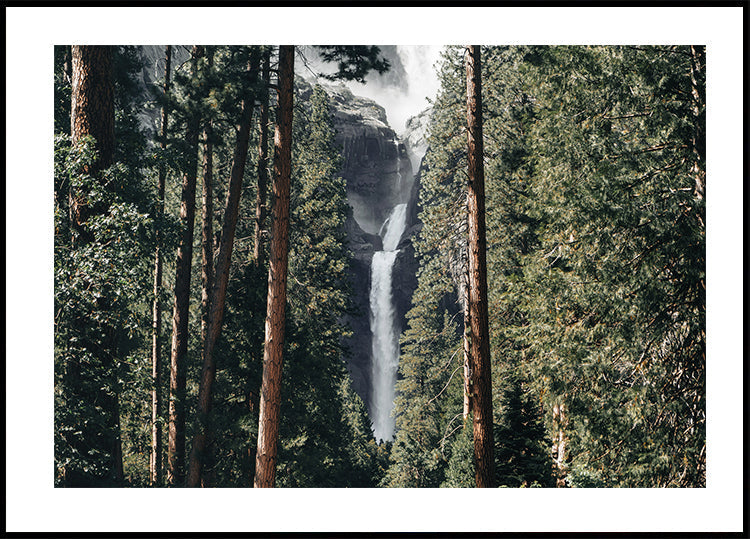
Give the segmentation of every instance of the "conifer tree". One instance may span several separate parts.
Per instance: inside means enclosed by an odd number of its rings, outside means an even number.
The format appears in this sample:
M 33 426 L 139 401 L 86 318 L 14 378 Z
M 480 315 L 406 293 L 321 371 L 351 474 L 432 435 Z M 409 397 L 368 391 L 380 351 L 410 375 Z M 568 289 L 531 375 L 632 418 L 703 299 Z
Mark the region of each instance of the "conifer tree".
M 266 217 L 266 206 L 268 175 L 268 130 L 269 108 L 270 64 L 271 49 L 267 48 L 263 53 L 262 68 L 262 74 L 261 99 L 259 117 L 259 128 L 260 134 L 258 144 L 258 177 L 256 197 L 256 202 L 253 257 L 258 267 L 264 267 L 263 257 L 264 253 L 263 239 Z
M 241 109 L 240 120 L 237 127 L 236 145 L 233 158 L 224 214 L 224 220 L 216 263 L 216 271 L 208 305 L 209 309 L 206 337 L 203 347 L 203 363 L 198 398 L 198 425 L 191 452 L 188 486 L 195 487 L 199 485 L 203 459 L 208 433 L 208 416 L 211 408 L 212 388 L 215 376 L 215 367 L 214 349 L 221 330 L 226 293 L 237 222 L 242 184 L 247 156 L 255 97 L 255 90 L 251 83 L 258 73 L 259 55 L 255 48 L 251 54 L 248 66 L 248 78 Z
M 150 257 L 153 247 L 150 220 L 146 214 L 152 206 L 141 169 L 134 165 L 143 160 L 143 137 L 132 121 L 137 104 L 131 96 L 132 73 L 138 68 L 132 62 L 131 47 L 74 47 L 71 56 L 74 84 L 71 95 L 71 131 L 76 141 L 73 146 L 60 122 L 56 125 L 55 172 L 55 484 L 60 486 L 107 487 L 124 485 L 122 417 L 128 418 L 139 407 L 122 398 L 125 387 L 137 380 L 137 357 L 143 358 L 143 350 L 136 348 L 146 340 L 148 306 L 138 298 L 145 298 L 150 285 Z M 126 158 L 114 143 L 114 132 L 124 146 L 134 153 Z M 65 86 L 56 88 L 57 95 L 65 94 Z M 95 142 L 94 133 L 102 139 L 103 145 Z M 64 84 L 65 77 L 55 78 Z
M 97 250 L 94 218 L 108 214 L 108 202 L 105 197 L 91 196 L 90 188 L 106 189 L 106 179 L 103 173 L 114 161 L 114 127 L 115 117 L 114 102 L 113 49 L 106 46 L 73 46 L 71 52 L 72 79 L 70 131 L 72 144 L 79 147 L 90 144 L 88 159 L 83 157 L 81 169 L 74 172 L 87 176 L 94 185 L 84 181 L 69 184 L 69 205 L 75 246 L 80 248 L 90 246 Z M 81 469 L 63 466 L 63 480 L 67 486 L 103 486 L 110 482 L 120 482 L 123 478 L 118 403 L 118 387 L 115 373 L 116 328 L 103 322 L 99 328 L 99 334 L 83 339 L 80 345 L 84 354 L 90 354 L 90 358 L 72 354 L 66 368 L 66 380 L 70 399 L 90 398 L 86 391 L 91 390 L 90 381 L 105 385 L 93 393 L 100 404 L 96 417 L 82 418 L 81 437 L 72 445 L 75 452 L 101 455 L 99 464 L 104 469 L 91 472 L 85 464 Z M 114 299 L 97 290 L 94 294 L 96 308 L 105 311 L 109 310 Z M 88 287 L 95 286 L 95 282 L 89 282 Z
M 161 376 L 161 303 L 162 275 L 163 269 L 161 247 L 161 233 L 157 226 L 156 233 L 156 245 L 154 255 L 154 277 L 152 319 L 152 347 L 151 351 L 152 371 L 152 435 L 150 465 L 150 485 L 155 486 L 161 485 L 162 479 Z M 171 46 L 167 45 L 165 49 L 165 69 L 163 89 L 164 97 L 161 114 L 160 147 L 162 154 L 166 153 L 169 110 L 167 105 L 170 92 L 171 60 L 172 53 Z M 158 178 L 156 215 L 157 221 L 162 218 L 164 211 L 166 172 L 166 164 L 163 160 L 159 165 Z
M 467 199 L 468 219 L 468 303 L 470 327 L 464 332 L 469 344 L 471 386 L 470 401 L 473 419 L 473 436 L 475 448 L 476 487 L 492 487 L 494 483 L 494 468 L 492 426 L 492 402 L 487 295 L 484 172 L 483 132 L 482 125 L 481 58 L 480 46 L 470 46 L 466 58 L 467 84 L 468 155 L 468 195 Z
M 175 277 L 170 374 L 168 461 L 167 483 L 171 486 L 182 486 L 185 476 L 185 431 L 186 367 L 188 344 L 188 325 L 194 225 L 198 143 L 200 120 L 196 109 L 188 104 L 185 137 L 185 160 L 182 185 L 182 194 L 180 210 L 180 218 L 182 222 L 182 233 L 177 253 L 176 273 Z M 192 75 L 197 75 L 198 59 L 203 56 L 203 47 L 193 46 L 191 53 Z
M 274 487 L 277 455 L 281 376 L 285 325 L 286 287 L 288 260 L 288 241 L 293 103 L 294 46 L 281 46 L 279 50 L 279 73 L 277 87 L 278 100 L 277 123 L 274 142 L 275 143 L 271 243 L 269 266 L 266 336 L 264 348 L 263 375 L 260 404 L 260 413 L 254 487 Z
M 342 339 L 348 332 L 341 322 L 342 315 L 347 311 L 350 291 L 346 276 L 350 255 L 346 246 L 345 223 L 349 211 L 343 178 L 339 174 L 341 159 L 334 144 L 334 129 L 327 95 L 320 86 L 315 86 L 307 102 L 298 101 L 294 125 L 293 166 L 292 180 L 294 187 L 290 201 L 290 233 L 287 326 L 280 426 L 279 467 L 276 484 L 280 486 L 349 486 L 354 468 L 344 448 L 355 441 L 342 400 L 343 380 L 346 375 Z

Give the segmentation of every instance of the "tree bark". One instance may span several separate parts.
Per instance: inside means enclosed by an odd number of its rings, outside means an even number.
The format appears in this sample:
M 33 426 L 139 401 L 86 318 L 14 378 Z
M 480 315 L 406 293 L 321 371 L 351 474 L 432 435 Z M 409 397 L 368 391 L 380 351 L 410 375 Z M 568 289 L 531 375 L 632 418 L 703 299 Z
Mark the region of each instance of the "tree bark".
M 152 435 L 150 462 L 150 480 L 151 486 L 159 486 L 162 482 L 162 459 L 161 398 L 161 307 L 160 296 L 162 285 L 162 272 L 161 235 L 159 226 L 156 226 L 156 246 L 155 250 L 152 322 Z M 166 171 L 166 166 L 163 160 L 159 165 L 158 182 L 158 198 L 156 211 L 157 221 L 161 220 L 164 210 Z M 166 101 L 161 110 L 161 124 L 160 145 L 163 157 L 166 150 L 167 142 L 168 118 L 168 106 Z M 168 98 L 170 90 L 171 54 L 171 46 L 167 45 L 165 51 L 165 64 L 164 97 Z
M 472 407 L 476 487 L 494 487 L 493 429 L 490 355 L 489 344 L 486 260 L 485 198 L 484 187 L 481 76 L 481 61 L 480 46 L 470 46 L 466 58 L 468 146 L 468 174 L 469 178 L 468 195 L 469 313 L 470 324 L 468 333 L 472 384 L 470 401 Z
M 565 395 L 561 400 L 553 406 L 553 428 L 554 436 L 552 449 L 556 471 L 556 486 L 559 488 L 566 486 L 567 466 L 567 436 L 566 432 L 568 424 L 568 419 L 566 414 Z
M 96 367 L 92 362 L 86 371 L 78 360 L 73 360 L 66 370 L 67 384 L 71 392 L 69 396 L 72 400 L 94 399 L 101 410 L 103 425 L 92 428 L 87 420 L 77 426 L 83 433 L 85 447 L 75 447 L 83 456 L 93 451 L 106 455 L 107 469 L 102 474 L 64 470 L 66 486 L 93 487 L 121 485 L 123 474 L 119 411 L 119 398 L 115 367 L 117 329 L 111 325 L 99 324 L 104 337 L 101 342 L 88 341 L 84 344 L 101 363 Z M 113 48 L 108 46 L 71 46 L 70 62 L 72 88 L 71 101 L 71 135 L 74 146 L 85 137 L 93 137 L 97 156 L 93 163 L 82 171 L 101 181 L 101 171 L 112 165 L 114 157 L 114 103 Z M 109 209 L 103 205 L 90 206 L 86 203 L 87 194 L 72 187 L 69 193 L 71 227 L 79 233 L 77 241 L 82 247 L 94 240 L 93 235 L 86 230 L 85 224 L 89 218 L 106 213 Z M 104 296 L 97 299 L 96 308 L 103 311 L 111 310 L 111 298 Z M 113 393 L 102 387 L 108 382 L 114 387 Z M 97 417 L 91 424 L 99 423 Z
M 169 424 L 168 449 L 168 465 L 167 482 L 169 486 L 181 486 L 184 480 L 185 470 L 185 422 L 186 362 L 188 342 L 188 327 L 193 235 L 197 170 L 197 154 L 200 119 L 193 113 L 188 119 L 185 138 L 188 151 L 186 169 L 183 175 L 180 216 L 182 223 L 182 233 L 177 253 L 174 298 L 170 374 Z M 192 48 L 192 64 L 193 76 L 197 71 L 197 59 L 203 53 L 197 45 Z
M 254 236 L 254 246 L 253 257 L 257 267 L 262 267 L 264 262 L 263 258 L 264 252 L 262 239 L 266 216 L 266 202 L 268 173 L 267 169 L 268 153 L 268 119 L 270 71 L 270 48 L 264 51 L 262 68 L 263 92 L 260 111 L 260 133 L 258 158 L 258 179 L 256 201 L 256 212 Z
M 72 62 L 71 132 L 74 145 L 83 136 L 92 136 L 96 141 L 96 147 L 99 154 L 93 169 L 88 171 L 91 175 L 113 164 L 114 148 L 114 96 L 112 47 L 106 46 L 73 46 L 71 51 Z
M 108 46 L 72 46 L 71 51 L 72 88 L 71 101 L 71 132 L 73 145 L 77 144 L 83 137 L 90 136 L 94 138 L 97 157 L 91 166 L 86 167 L 82 172 L 95 176 L 101 171 L 112 165 L 114 157 L 114 93 L 112 48 Z M 90 242 L 92 238 L 83 226 L 90 216 L 105 212 L 106 208 L 89 206 L 77 193 L 71 191 L 70 204 L 70 213 L 73 227 L 79 234 L 83 244 Z
M 274 487 L 279 425 L 280 395 L 285 322 L 286 285 L 288 262 L 288 248 L 293 102 L 294 46 L 281 46 L 279 53 L 279 72 L 277 88 L 278 102 L 278 116 L 274 140 L 275 147 L 274 164 L 272 223 L 264 352 L 256 465 L 254 487 Z
M 212 387 L 216 369 L 213 353 L 221 328 L 234 238 L 238 216 L 242 184 L 245 169 L 254 102 L 254 93 L 249 88 L 242 103 L 241 114 L 229 183 L 219 250 L 216 262 L 216 273 L 209 303 L 210 309 L 203 351 L 203 364 L 198 397 L 198 426 L 192 445 L 187 487 L 199 487 L 209 426 L 208 420 L 211 407 Z M 258 71 L 259 55 L 253 50 L 249 67 L 251 77 Z

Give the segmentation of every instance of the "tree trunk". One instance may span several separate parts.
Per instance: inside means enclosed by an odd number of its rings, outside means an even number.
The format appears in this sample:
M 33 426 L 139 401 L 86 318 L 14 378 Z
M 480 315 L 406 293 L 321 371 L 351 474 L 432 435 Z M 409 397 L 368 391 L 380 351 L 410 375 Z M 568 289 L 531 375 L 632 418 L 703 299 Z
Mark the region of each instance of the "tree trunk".
M 68 386 L 71 390 L 69 397 L 74 400 L 94 399 L 103 416 L 76 426 L 82 431 L 86 446 L 75 449 L 83 455 L 98 453 L 107 456 L 106 470 L 102 473 L 64 471 L 67 486 L 97 487 L 119 485 L 123 478 L 118 393 L 115 365 L 117 327 L 100 325 L 104 338 L 102 342 L 86 342 L 85 346 L 101 363 L 97 366 L 90 366 L 86 371 L 78 360 L 74 360 L 67 367 Z M 74 145 L 87 136 L 94 137 L 97 159 L 82 171 L 99 179 L 101 171 L 112 165 L 114 153 L 114 102 L 113 49 L 108 46 L 71 46 L 70 62 L 72 87 L 71 102 L 71 137 Z M 103 205 L 87 205 L 86 194 L 71 187 L 69 194 L 71 227 L 77 231 L 79 245 L 86 245 L 95 238 L 85 228 L 86 221 L 92 216 L 106 213 L 109 209 Z M 111 298 L 104 296 L 97 299 L 96 308 L 104 311 L 111 310 Z M 113 393 L 101 386 L 108 382 L 113 386 Z M 92 428 L 99 420 L 104 424 Z
M 177 255 L 175 280 L 170 373 L 169 427 L 168 446 L 168 464 L 167 483 L 171 486 L 181 486 L 184 480 L 185 469 L 185 423 L 186 359 L 188 343 L 188 327 L 193 235 L 197 168 L 197 154 L 200 119 L 193 115 L 188 118 L 185 139 L 188 150 L 186 170 L 183 175 L 180 216 L 183 228 Z M 195 45 L 192 50 L 193 76 L 197 71 L 197 60 L 203 51 Z
M 491 382 L 491 370 L 489 344 L 486 257 L 485 202 L 484 185 L 480 46 L 470 46 L 466 57 L 468 142 L 468 200 L 469 314 L 470 324 L 468 333 L 472 382 L 470 403 L 472 409 L 476 480 L 476 487 L 494 487 L 493 428 Z
M 286 284 L 288 261 L 288 239 L 290 192 L 294 62 L 294 46 L 281 46 L 279 53 L 279 72 L 277 88 L 278 102 L 278 116 L 274 140 L 275 147 L 274 162 L 272 224 L 270 252 L 262 384 L 259 411 L 259 424 L 254 487 L 274 487 L 279 425 L 280 396 L 285 320 Z
M 202 236 L 201 240 L 202 250 L 201 326 L 202 358 L 204 369 L 200 384 L 201 390 L 199 396 L 199 415 L 203 410 L 203 401 L 202 397 L 206 366 L 206 344 L 209 338 L 211 319 L 211 290 L 213 286 L 214 278 L 213 200 L 212 181 L 213 171 L 212 132 L 212 125 L 209 120 L 204 128 L 204 148 L 202 194 Z M 196 468 L 196 455 L 202 456 L 205 443 L 205 436 L 201 436 L 201 449 L 196 448 L 198 436 L 203 433 L 199 432 L 194 439 L 189 461 L 187 477 L 187 487 L 197 487 L 200 482 L 200 467 Z M 209 51 L 208 56 L 209 67 L 213 66 L 213 56 Z
M 72 84 L 72 57 L 71 46 L 65 46 L 64 48 L 63 71 L 64 81 L 69 84 Z
M 556 486 L 559 488 L 566 486 L 567 466 L 567 436 L 566 431 L 568 424 L 568 420 L 565 409 L 565 397 L 553 406 L 553 430 L 554 436 L 552 449 L 556 472 Z
M 161 386 L 161 307 L 160 296 L 162 285 L 162 275 L 161 234 L 158 225 L 156 231 L 156 246 L 155 250 L 152 322 L 152 435 L 150 462 L 150 486 L 159 486 L 162 482 L 162 465 L 161 404 L 160 398 Z M 158 198 L 156 211 L 157 221 L 161 220 L 164 212 L 166 165 L 163 161 L 159 164 L 158 183 Z M 163 159 L 167 144 L 168 116 L 168 106 L 166 101 L 162 108 L 161 119 L 161 147 Z M 171 46 L 166 46 L 165 55 L 166 59 L 164 89 L 164 97 L 168 97 L 170 89 L 171 55 Z
M 465 426 L 471 410 L 471 378 L 470 355 L 470 351 L 469 346 L 470 340 L 465 334 L 463 341 L 463 409 L 462 414 Z M 464 328 L 470 328 L 470 319 L 469 318 L 468 303 L 464 309 Z
M 94 138 L 98 156 L 92 165 L 82 172 L 95 176 L 102 170 L 112 165 L 114 156 L 114 93 L 112 48 L 108 46 L 72 46 L 71 53 L 72 84 L 71 107 L 71 132 L 73 145 L 77 144 L 83 137 L 90 136 Z M 104 213 L 106 208 L 89 206 L 75 193 L 71 191 L 70 208 L 73 228 L 79 233 L 81 241 L 85 244 L 91 241 L 91 235 L 85 231 L 83 225 L 91 215 Z
M 211 407 L 212 385 L 215 378 L 215 364 L 213 353 L 221 328 L 234 238 L 238 216 L 242 184 L 245 169 L 254 102 L 254 93 L 249 89 L 243 101 L 227 196 L 221 237 L 216 264 L 216 274 L 209 304 L 210 309 L 203 351 L 203 364 L 198 397 L 198 428 L 193 440 L 187 486 L 199 487 L 209 426 L 208 420 Z M 249 67 L 251 76 L 258 71 L 259 55 L 253 50 Z
M 262 267 L 264 252 L 262 238 L 265 222 L 268 170 L 267 172 L 268 150 L 268 120 L 270 69 L 270 48 L 265 51 L 263 56 L 262 75 L 263 84 L 261 92 L 263 92 L 260 111 L 260 129 L 258 169 L 258 179 L 256 201 L 256 212 L 254 236 L 254 246 L 253 257 L 257 267 Z

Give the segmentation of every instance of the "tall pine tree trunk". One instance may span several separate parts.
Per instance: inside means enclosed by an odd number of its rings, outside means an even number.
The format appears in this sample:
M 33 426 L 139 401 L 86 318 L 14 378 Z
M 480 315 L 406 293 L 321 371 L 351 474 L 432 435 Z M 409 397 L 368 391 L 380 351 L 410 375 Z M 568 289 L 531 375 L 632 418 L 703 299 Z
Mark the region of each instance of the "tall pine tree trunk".
M 266 215 L 266 202 L 268 173 L 267 169 L 268 153 L 268 121 L 270 69 L 270 47 L 263 52 L 262 78 L 263 82 L 262 89 L 263 93 L 260 110 L 260 134 L 258 154 L 258 179 L 256 199 L 256 211 L 254 235 L 254 245 L 253 256 L 256 266 L 260 268 L 264 264 L 263 256 L 264 252 L 262 239 Z
M 209 303 L 208 329 L 203 348 L 203 364 L 198 397 L 198 427 L 192 443 L 187 486 L 192 487 L 199 487 L 208 433 L 208 420 L 211 407 L 212 389 L 216 369 L 213 353 L 221 328 L 235 232 L 238 215 L 242 184 L 245 169 L 254 102 L 254 92 L 248 88 L 242 103 L 241 114 L 229 183 L 219 250 L 216 262 L 216 273 Z M 249 69 L 251 78 L 258 72 L 259 57 L 256 51 L 252 51 Z
M 156 234 L 156 241 L 157 245 L 155 249 L 152 326 L 152 438 L 150 460 L 150 482 L 152 486 L 159 486 L 162 481 L 162 452 L 161 401 L 161 305 L 160 298 L 162 283 L 161 233 L 157 225 Z M 159 166 L 158 181 L 157 221 L 162 218 L 164 211 L 166 171 L 166 163 L 162 161 Z M 168 104 L 165 102 L 162 108 L 161 117 L 161 140 L 162 160 L 165 153 L 167 144 L 168 118 Z M 166 63 L 165 67 L 164 96 L 168 99 L 170 89 L 171 61 L 171 46 L 166 46 L 165 55 Z
M 286 285 L 288 262 L 288 248 L 293 102 L 294 46 L 281 46 L 279 53 L 279 71 L 277 88 L 278 102 L 278 115 L 274 141 L 275 146 L 274 163 L 272 222 L 269 269 L 263 368 L 254 487 L 274 487 L 279 425 L 280 397 L 285 321 Z
M 469 346 L 470 340 L 465 332 L 470 331 L 469 298 L 468 288 L 469 286 L 468 251 L 467 238 L 468 218 L 461 222 L 459 229 L 460 233 L 459 237 L 460 245 L 459 258 L 460 262 L 459 269 L 459 293 L 460 303 L 463 313 L 463 324 L 465 335 L 462 341 L 463 347 L 463 405 L 462 416 L 465 429 L 468 425 L 467 421 L 470 415 L 471 409 L 471 383 L 470 350 Z
M 481 63 L 480 46 L 470 46 L 466 58 L 468 141 L 468 199 L 469 321 L 470 325 L 465 337 L 469 339 L 470 364 L 472 385 L 470 401 L 472 409 L 476 483 L 477 487 L 494 487 L 493 429 L 490 356 L 489 343 L 486 259 L 485 200 L 484 185 L 482 111 L 481 82 Z
M 71 106 L 71 129 L 72 141 L 75 146 L 83 137 L 90 136 L 94 138 L 97 157 L 91 166 L 86 168 L 84 172 L 96 177 L 98 173 L 112 165 L 114 157 L 114 93 L 112 48 L 107 46 L 71 46 L 71 71 L 72 83 Z M 90 242 L 93 237 L 82 227 L 90 216 L 106 212 L 106 208 L 85 204 L 77 193 L 71 192 L 70 208 L 73 228 L 79 233 L 80 241 L 84 244 Z
M 177 253 L 174 296 L 170 374 L 168 457 L 167 483 L 171 486 L 182 486 L 185 474 L 185 404 L 186 382 L 186 360 L 188 344 L 188 328 L 193 236 L 197 171 L 197 156 L 200 119 L 193 113 L 188 119 L 185 138 L 187 151 L 185 171 L 183 175 L 180 217 L 182 224 L 182 233 Z M 201 47 L 194 46 L 192 52 L 193 76 L 197 71 L 197 59 L 202 53 Z
M 212 123 L 209 119 L 206 123 L 203 133 L 204 143 L 202 192 L 202 234 L 201 238 L 202 252 L 201 279 L 201 326 L 202 360 L 205 364 L 206 343 L 208 339 L 211 315 L 211 292 L 214 280 L 214 249 L 213 226 L 213 164 Z M 194 474 L 194 455 L 196 451 L 196 444 L 194 440 L 187 471 L 187 487 L 199 486 L 193 481 L 200 481 L 200 473 Z M 213 64 L 213 55 L 211 49 L 207 53 L 209 70 Z
M 104 456 L 102 471 L 64 471 L 64 484 L 68 486 L 91 487 L 120 485 L 123 477 L 117 377 L 115 371 L 117 328 L 110 325 L 100 324 L 103 340 L 94 339 L 81 344 L 98 360 L 89 362 L 86 369 L 77 359 L 73 360 L 66 370 L 67 386 L 72 393 L 67 396 L 74 401 L 93 400 L 97 405 L 99 417 L 80 417 L 81 424 L 74 427 L 81 430 L 85 445 L 75 448 L 85 459 L 97 453 Z M 71 133 L 74 146 L 87 136 L 94 137 L 97 159 L 82 171 L 101 181 L 101 172 L 113 163 L 115 142 L 114 133 L 115 110 L 114 105 L 113 48 L 108 46 L 72 46 L 70 60 L 72 89 L 71 100 Z M 77 233 L 76 245 L 83 246 L 93 242 L 94 238 L 85 225 L 89 218 L 106 213 L 109 209 L 103 204 L 87 204 L 87 193 L 72 187 L 69 194 L 71 226 Z M 102 296 L 96 299 L 96 309 L 106 312 L 112 309 L 112 298 Z M 103 386 L 112 386 L 111 392 Z

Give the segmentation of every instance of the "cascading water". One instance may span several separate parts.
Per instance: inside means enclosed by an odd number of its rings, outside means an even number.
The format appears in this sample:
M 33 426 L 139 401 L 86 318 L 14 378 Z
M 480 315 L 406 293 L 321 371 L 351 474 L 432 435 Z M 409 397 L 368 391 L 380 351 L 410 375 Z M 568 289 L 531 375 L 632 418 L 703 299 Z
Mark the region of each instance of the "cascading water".
M 374 252 L 372 262 L 370 300 L 372 340 L 372 378 L 373 382 L 371 402 L 371 411 L 375 440 L 390 440 L 394 438 L 395 420 L 391 415 L 395 393 L 395 386 L 399 355 L 398 331 L 396 325 L 396 312 L 392 297 L 392 269 L 399 251 L 397 247 L 406 226 L 407 204 L 403 203 L 395 206 L 381 229 L 380 234 L 383 240 L 383 250 Z

